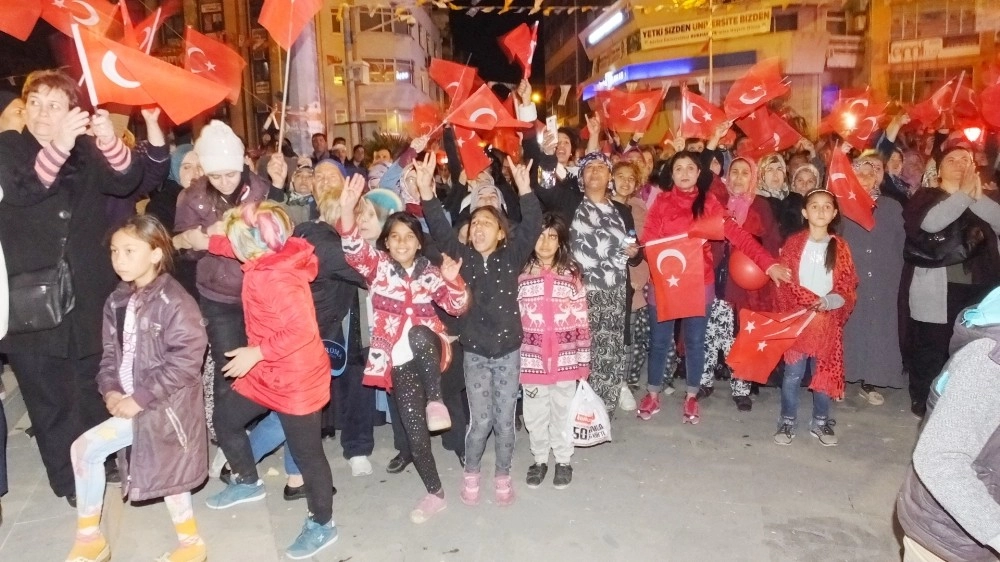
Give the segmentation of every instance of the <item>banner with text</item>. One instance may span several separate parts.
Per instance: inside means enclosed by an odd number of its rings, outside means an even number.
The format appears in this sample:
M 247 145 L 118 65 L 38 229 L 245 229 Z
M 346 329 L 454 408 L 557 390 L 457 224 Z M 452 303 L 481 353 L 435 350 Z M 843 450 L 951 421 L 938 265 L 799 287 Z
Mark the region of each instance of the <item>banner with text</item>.
M 705 18 L 642 28 L 640 32 L 642 50 L 661 48 L 704 41 L 708 41 L 710 25 L 713 39 L 724 39 L 766 33 L 771 29 L 771 8 L 762 8 L 739 13 L 715 16 L 710 23 L 709 18 Z

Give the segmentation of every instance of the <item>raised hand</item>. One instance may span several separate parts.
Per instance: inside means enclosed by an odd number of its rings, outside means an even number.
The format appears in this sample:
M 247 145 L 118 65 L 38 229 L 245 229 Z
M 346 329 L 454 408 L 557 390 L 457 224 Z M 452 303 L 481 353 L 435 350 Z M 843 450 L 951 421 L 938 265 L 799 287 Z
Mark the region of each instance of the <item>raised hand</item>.
M 165 146 L 166 142 L 165 136 L 159 122 L 159 118 L 162 112 L 160 106 L 151 106 L 140 109 L 146 125 L 147 135 L 147 139 L 152 146 Z
M 558 143 L 558 135 L 547 129 L 545 129 L 543 133 L 542 140 L 540 147 L 543 153 L 544 154 L 550 156 L 554 154 Z
M 446 254 L 442 253 L 442 264 L 440 268 L 441 273 L 444 279 L 449 282 L 454 282 L 459 276 L 462 260 L 461 258 L 454 260 Z
M 109 116 L 109 111 L 102 109 L 98 109 L 91 118 L 90 129 L 100 145 L 107 146 L 113 143 L 115 139 L 115 133 L 114 128 Z
M 347 231 L 354 227 L 355 219 L 354 211 L 361 197 L 366 184 L 363 176 L 356 174 L 345 180 L 343 189 L 340 196 L 340 201 L 342 212 L 340 222 L 344 230 Z
M 587 129 L 590 134 L 590 138 L 596 138 L 600 133 L 602 126 L 601 116 L 597 113 L 591 114 L 593 115 L 586 116 L 587 125 Z
M 518 85 L 515 93 L 520 101 L 520 105 L 531 105 L 531 97 L 532 89 L 528 80 L 522 79 Z
M 90 114 L 77 107 L 73 107 L 63 118 L 57 126 L 55 135 L 52 142 L 56 147 L 64 152 L 70 152 L 75 144 L 77 137 L 86 133 L 90 122 Z
M 426 147 L 429 141 L 429 136 L 424 135 L 415 138 L 411 141 L 410 146 L 412 148 L 418 153 L 423 151 Z
M 271 179 L 272 185 L 280 189 L 284 186 L 288 173 L 288 167 L 283 155 L 281 152 L 275 152 L 270 157 L 266 167 L 269 178 Z
M 512 177 L 520 195 L 524 195 L 531 192 L 530 171 L 534 160 L 530 160 L 525 164 L 514 164 L 509 156 L 506 157 L 507 164 L 511 172 Z
M 416 173 L 416 185 L 419 192 L 420 199 L 425 200 L 431 200 L 435 197 L 434 182 L 434 176 L 436 169 L 435 155 L 429 152 L 424 155 L 423 159 L 418 159 L 413 161 L 413 165 Z

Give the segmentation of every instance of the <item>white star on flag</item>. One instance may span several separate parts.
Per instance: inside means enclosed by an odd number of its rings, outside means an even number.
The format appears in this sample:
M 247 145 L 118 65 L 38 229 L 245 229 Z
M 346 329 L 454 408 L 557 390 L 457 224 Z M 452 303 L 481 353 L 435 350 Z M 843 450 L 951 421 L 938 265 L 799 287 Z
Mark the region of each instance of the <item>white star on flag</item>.
M 678 286 L 679 280 L 678 278 L 672 275 L 671 277 L 667 279 L 669 286 L 674 287 Z
M 206 67 L 208 71 L 214 71 L 216 67 L 216 65 L 209 60 L 207 61 L 206 62 Z
M 760 352 L 764 351 L 764 350 L 767 346 L 767 342 L 763 341 L 762 341 L 758 343 L 757 350 Z
M 744 328 L 747 333 L 752 333 L 753 330 L 756 329 L 755 323 L 752 321 L 748 321 L 748 322 L 745 328 Z
M 848 194 L 848 198 L 852 200 L 855 200 L 857 197 L 854 191 L 850 191 Z
M 65 8 L 64 1 L 65 0 L 53 0 L 52 4 L 57 7 L 60 8 Z

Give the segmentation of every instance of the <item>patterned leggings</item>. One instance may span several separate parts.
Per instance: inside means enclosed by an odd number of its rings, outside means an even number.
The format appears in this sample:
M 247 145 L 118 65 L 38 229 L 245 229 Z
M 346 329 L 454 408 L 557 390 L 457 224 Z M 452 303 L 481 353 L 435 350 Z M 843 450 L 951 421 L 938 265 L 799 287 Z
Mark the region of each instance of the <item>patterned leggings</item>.
M 519 387 L 520 349 L 499 357 L 490 358 L 465 350 L 464 361 L 466 388 L 470 412 L 465 444 L 466 456 L 465 473 L 480 473 L 481 462 L 490 433 L 494 432 L 495 456 L 495 476 L 509 476 L 515 444 L 515 414 Z
M 732 307 L 727 301 L 716 299 L 712 304 L 710 317 L 707 326 L 705 341 L 705 366 L 701 381 L 702 386 L 710 387 L 714 386 L 714 374 L 720 360 L 720 356 L 725 357 L 730 351 L 735 339 L 735 315 Z M 740 379 L 731 376 L 730 381 L 733 397 L 750 396 L 751 382 Z
M 629 356 L 624 342 L 626 294 L 624 285 L 608 290 L 588 290 L 587 294 L 589 323 L 591 332 L 591 359 L 589 383 L 604 402 L 608 414 L 612 418 L 617 406 L 621 388 L 625 380 L 626 372 Z
M 431 329 L 424 326 L 415 326 L 408 333 L 410 345 L 414 358 L 402 365 L 394 366 L 392 374 L 393 386 L 391 397 L 395 402 L 405 433 L 414 465 L 428 493 L 436 494 L 443 490 L 432 451 L 430 438 L 426 418 L 427 401 L 441 401 L 440 370 L 441 340 Z
M 650 337 L 648 307 L 645 306 L 632 312 L 630 322 L 631 342 L 626 381 L 629 386 L 638 386 L 643 372 L 643 366 L 648 354 L 650 343 Z

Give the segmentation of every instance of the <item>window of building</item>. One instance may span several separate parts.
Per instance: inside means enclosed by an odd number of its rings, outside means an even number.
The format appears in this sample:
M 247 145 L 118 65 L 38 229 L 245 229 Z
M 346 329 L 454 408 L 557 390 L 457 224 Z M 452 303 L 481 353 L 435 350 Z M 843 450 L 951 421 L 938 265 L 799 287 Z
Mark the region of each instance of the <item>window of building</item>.
M 392 59 L 363 59 L 370 65 L 369 70 L 370 79 L 371 83 L 414 83 L 414 65 L 412 60 Z
M 342 23 L 339 17 L 339 9 L 332 9 L 331 12 L 331 28 L 333 33 L 342 33 Z
M 798 29 L 798 15 L 796 11 L 790 11 L 774 10 L 772 14 L 772 22 L 771 31 L 775 32 L 794 31 Z
M 890 97 L 905 103 L 915 103 L 924 100 L 948 80 L 955 78 L 965 71 L 967 79 L 965 84 L 968 85 L 968 78 L 972 76 L 972 67 L 954 67 L 939 69 L 917 70 L 890 73 L 889 78 L 888 93 Z
M 378 32 L 393 33 L 401 35 L 411 35 L 410 25 L 396 18 L 395 13 L 392 9 L 386 8 L 371 8 L 367 10 L 362 9 L 360 13 L 359 23 L 361 32 Z
M 931 37 L 943 37 L 975 34 L 975 0 L 924 0 L 920 2 L 894 5 L 890 25 L 890 40 L 908 40 Z
M 342 63 L 332 64 L 333 74 L 333 81 L 334 85 L 340 86 L 345 85 L 345 67 Z
M 848 25 L 846 16 L 843 11 L 828 11 L 826 19 L 826 28 L 829 33 L 833 35 L 848 35 Z

